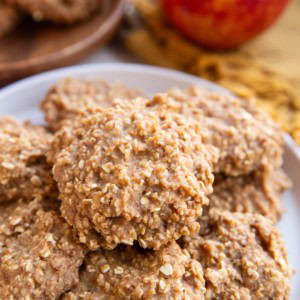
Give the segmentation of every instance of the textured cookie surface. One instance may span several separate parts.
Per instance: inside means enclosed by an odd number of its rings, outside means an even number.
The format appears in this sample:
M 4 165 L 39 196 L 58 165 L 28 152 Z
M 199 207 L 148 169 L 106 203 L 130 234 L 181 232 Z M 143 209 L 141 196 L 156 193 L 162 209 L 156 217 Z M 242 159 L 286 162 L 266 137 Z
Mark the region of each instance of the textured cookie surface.
M 189 299 L 194 300 L 203 299 L 205 288 L 201 266 L 197 261 L 192 259 L 174 242 L 155 252 L 149 251 L 144 252 L 134 247 L 126 246 L 110 251 L 103 250 L 90 254 L 85 261 L 85 268 L 80 274 L 80 282 L 77 287 L 72 290 L 62 299 L 66 300 L 85 299 L 109 299 L 113 300 L 122 299 L 174 299 L 178 300 L 183 299 Z
M 275 171 L 261 171 L 253 172 L 248 175 L 243 175 L 236 177 L 225 176 L 220 174 L 216 175 L 213 187 L 213 193 L 209 197 L 209 209 L 214 209 L 216 208 L 233 212 L 254 213 L 262 215 L 271 219 L 274 223 L 280 220 L 283 212 L 282 198 L 283 192 L 291 186 L 291 182 L 286 175 L 283 170 L 279 169 Z
M 56 194 L 56 186 L 51 173 L 51 166 L 46 161 L 46 157 L 49 150 L 52 137 L 44 128 L 27 123 L 20 123 L 13 119 L 6 117 L 0 120 L 0 202 L 21 198 L 31 200 L 36 198 L 40 199 L 47 195 Z
M 203 143 L 208 143 L 213 145 L 219 149 L 220 153 L 220 158 L 214 167 L 214 173 L 222 173 L 233 176 L 237 176 L 243 174 L 247 174 L 262 167 L 271 169 L 275 169 L 281 166 L 282 162 L 283 146 L 283 137 L 278 125 L 265 113 L 261 112 L 252 101 L 248 101 L 216 93 L 196 87 L 192 87 L 186 90 L 174 89 L 162 96 L 168 96 L 182 103 L 182 114 L 190 115 L 197 119 L 201 117 L 201 122 L 204 122 L 203 127 L 206 128 L 206 139 Z
M 62 205 L 62 214 L 70 224 L 77 229 L 81 242 L 86 243 L 92 250 L 100 247 L 113 248 L 119 243 L 132 244 L 136 239 L 144 247 L 157 248 L 184 235 L 198 231 L 200 225 L 195 221 L 202 214 L 202 205 L 207 203 L 207 194 L 211 193 L 213 177 L 211 170 L 212 161 L 218 159 L 214 147 L 205 147 L 201 141 L 201 125 L 193 120 L 173 111 L 172 102 L 158 102 L 140 98 L 129 102 L 120 100 L 113 107 L 91 116 L 80 118 L 73 122 L 73 126 L 69 133 L 70 145 L 57 155 L 53 170 L 55 178 L 58 183 Z
M 280 129 L 268 116 L 257 109 L 253 102 L 218 94 L 201 88 L 192 87 L 185 90 L 174 89 L 158 96 L 162 98 L 168 97 L 178 102 L 178 113 L 194 118 L 202 124 L 204 137 L 203 142 L 218 147 L 220 154 L 220 158 L 213 168 L 215 173 L 222 173 L 232 176 L 246 174 L 263 168 L 276 169 L 282 165 L 283 139 Z M 42 104 L 42 108 L 45 112 L 46 118 L 51 127 L 57 130 L 61 120 L 69 120 L 80 114 L 87 112 L 91 113 L 99 108 L 111 106 L 113 98 L 131 99 L 142 94 L 135 90 L 130 90 L 120 85 L 108 85 L 104 82 L 75 80 L 76 79 L 66 79 L 53 87 L 50 91 Z M 65 129 L 63 133 L 67 141 L 68 133 Z
M 259 215 L 214 211 L 210 216 L 205 228 L 203 227 L 200 235 L 192 237 L 185 237 L 185 242 L 183 246 L 191 255 L 191 257 L 200 262 L 203 268 L 204 276 L 206 284 L 206 290 L 205 299 L 250 299 L 288 299 L 290 291 L 290 279 L 292 272 L 287 260 L 287 256 L 280 233 L 278 231 L 267 218 Z
M 98 107 L 107 107 L 111 106 L 114 99 L 119 98 L 130 100 L 142 95 L 142 92 L 136 89 L 130 89 L 122 84 L 118 83 L 111 84 L 105 81 L 99 80 L 83 80 L 71 78 L 67 78 L 58 82 L 50 89 L 42 103 L 41 107 L 45 114 L 45 118 L 49 125 L 53 130 L 57 130 L 60 126 L 61 121 L 74 119 L 76 116 L 86 112 L 92 113 Z
M 0 246 L 3 247 L 6 240 L 10 238 L 16 238 L 20 234 L 31 227 L 31 226 L 35 221 L 37 212 L 42 211 L 58 210 L 59 206 L 59 201 L 50 199 L 41 200 L 34 200 L 30 202 L 20 199 L 19 200 L 7 202 L 0 202 Z
M 42 204 L 41 201 L 35 200 L 28 204 L 19 202 L 15 205 L 6 208 L 6 214 L 0 213 L 0 250 L 0 290 L 2 299 L 56 299 L 66 291 L 67 291 L 78 282 L 78 270 L 83 260 L 85 253 L 84 247 L 74 240 L 71 229 L 67 223 L 60 217 L 53 204 Z

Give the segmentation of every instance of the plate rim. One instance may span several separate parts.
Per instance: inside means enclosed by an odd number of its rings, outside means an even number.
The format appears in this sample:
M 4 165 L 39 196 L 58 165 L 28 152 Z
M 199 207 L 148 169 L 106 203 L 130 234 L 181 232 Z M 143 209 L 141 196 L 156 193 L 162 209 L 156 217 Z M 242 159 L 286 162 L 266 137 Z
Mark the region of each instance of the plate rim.
M 74 74 L 74 76 L 86 75 L 90 72 L 96 72 L 100 69 L 105 70 L 114 69 L 118 69 L 121 71 L 126 71 L 146 73 L 159 73 L 165 76 L 175 78 L 179 77 L 194 84 L 201 82 L 214 89 L 232 95 L 230 91 L 223 87 L 213 82 L 181 71 L 143 64 L 129 63 L 101 62 L 103 63 L 94 63 L 63 67 L 52 70 L 39 73 L 17 81 L 6 86 L 0 90 L 0 105 L 11 92 L 16 92 L 16 90 L 27 88 L 32 84 L 36 84 L 36 81 L 48 81 L 52 79 L 56 79 L 66 77 L 70 77 L 70 74 Z M 284 137 L 287 146 L 298 161 L 300 162 L 300 148 L 289 134 L 286 133 Z

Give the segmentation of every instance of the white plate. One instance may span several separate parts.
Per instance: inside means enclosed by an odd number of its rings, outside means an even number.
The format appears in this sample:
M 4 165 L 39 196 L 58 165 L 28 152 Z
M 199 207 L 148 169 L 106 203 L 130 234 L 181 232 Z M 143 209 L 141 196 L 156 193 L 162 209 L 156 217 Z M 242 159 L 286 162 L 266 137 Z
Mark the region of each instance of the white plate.
M 87 65 L 65 68 L 40 74 L 13 84 L 5 88 L 0 91 L 0 116 L 7 115 L 12 115 L 21 120 L 28 119 L 37 124 L 43 124 L 43 116 L 39 109 L 39 104 L 49 87 L 58 80 L 67 76 L 71 76 L 79 78 L 93 78 L 104 79 L 108 81 L 119 81 L 131 87 L 138 87 L 146 91 L 149 95 L 175 87 L 185 88 L 190 85 L 196 85 L 200 86 L 224 93 L 229 93 L 225 89 L 212 83 L 184 73 L 159 68 L 140 65 L 112 63 L 114 64 L 99 64 Z M 291 300 L 300 300 L 300 287 L 298 277 L 300 270 L 300 199 L 296 199 L 300 194 L 300 182 L 299 175 L 300 167 L 299 150 L 288 135 L 286 139 L 287 144 L 285 156 L 285 162 L 284 167 L 287 173 L 293 181 L 294 187 L 284 195 L 284 205 L 287 211 L 279 225 L 278 225 L 282 233 L 288 250 L 289 260 L 298 273 L 292 278 L 292 293 Z

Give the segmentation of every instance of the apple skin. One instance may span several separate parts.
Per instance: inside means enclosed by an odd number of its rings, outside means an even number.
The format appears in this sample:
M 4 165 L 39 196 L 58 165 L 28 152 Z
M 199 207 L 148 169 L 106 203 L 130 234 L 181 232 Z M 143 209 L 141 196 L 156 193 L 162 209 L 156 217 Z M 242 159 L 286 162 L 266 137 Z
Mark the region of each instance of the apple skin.
M 258 35 L 268 28 L 280 15 L 290 0 L 161 0 L 162 5 L 165 15 L 171 24 L 180 32 L 187 37 L 201 45 L 210 49 L 223 50 L 227 50 L 237 48 Z

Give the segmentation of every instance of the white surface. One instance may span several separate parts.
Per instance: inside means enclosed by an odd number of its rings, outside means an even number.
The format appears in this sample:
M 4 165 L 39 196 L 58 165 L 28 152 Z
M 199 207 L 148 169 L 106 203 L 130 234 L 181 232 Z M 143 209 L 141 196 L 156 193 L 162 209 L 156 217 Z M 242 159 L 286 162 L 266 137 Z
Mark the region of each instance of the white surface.
M 39 124 L 43 122 L 43 118 L 42 114 L 39 110 L 39 104 L 45 93 L 50 86 L 59 79 L 68 76 L 83 78 L 95 78 L 104 79 L 110 81 L 120 81 L 131 87 L 137 87 L 141 88 L 150 94 L 168 89 L 174 87 L 179 87 L 183 88 L 189 85 L 194 84 L 226 93 L 226 90 L 214 84 L 196 77 L 178 72 L 152 67 L 148 67 L 140 65 L 120 64 L 99 64 L 97 65 L 86 65 L 61 69 L 34 76 L 11 85 L 5 88 L 0 91 L 0 116 L 5 115 L 13 115 L 20 120 L 29 119 L 34 123 Z M 300 300 L 300 294 L 299 275 L 300 269 L 300 235 L 299 231 L 300 227 L 300 199 L 297 199 L 297 195 L 300 195 L 300 181 L 299 177 L 300 161 L 293 142 L 287 136 L 287 143 L 284 168 L 293 181 L 294 185 L 293 189 L 287 192 L 284 197 L 284 205 L 287 211 L 279 225 L 279 227 L 282 232 L 288 250 L 289 260 L 298 273 L 292 278 L 292 293 L 291 300 Z M 97 56 L 97 61 L 104 59 L 114 60 L 114 53 L 103 52 L 100 56 Z

